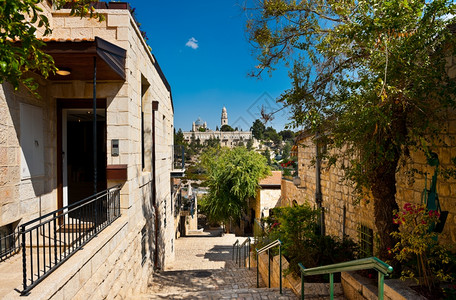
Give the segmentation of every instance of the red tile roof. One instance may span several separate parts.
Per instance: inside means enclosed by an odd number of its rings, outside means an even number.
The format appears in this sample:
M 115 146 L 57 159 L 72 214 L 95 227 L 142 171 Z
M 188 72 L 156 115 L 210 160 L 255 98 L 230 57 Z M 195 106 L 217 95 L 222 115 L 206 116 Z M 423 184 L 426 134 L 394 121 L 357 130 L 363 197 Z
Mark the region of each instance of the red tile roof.
M 280 171 L 272 171 L 272 175 L 267 177 L 259 181 L 260 186 L 264 187 L 269 186 L 280 186 L 281 184 L 282 172 Z
M 44 42 L 85 42 L 89 41 L 93 42 L 95 40 L 92 38 L 73 38 L 75 39 L 69 38 L 50 38 L 46 37 L 41 39 Z

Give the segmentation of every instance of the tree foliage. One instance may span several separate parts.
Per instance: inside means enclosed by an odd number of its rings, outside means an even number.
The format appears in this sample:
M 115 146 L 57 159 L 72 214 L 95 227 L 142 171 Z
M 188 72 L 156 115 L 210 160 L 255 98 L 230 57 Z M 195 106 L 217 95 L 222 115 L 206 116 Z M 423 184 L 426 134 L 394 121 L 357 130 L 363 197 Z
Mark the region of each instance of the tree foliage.
M 444 0 L 427 1 L 423 0 L 310 1 L 265 0 L 257 3 L 247 27 L 251 40 L 256 46 L 259 64 L 254 74 L 258 76 L 284 62 L 291 66 L 292 88 L 284 92 L 280 100 L 290 107 L 293 115 L 293 125 L 302 126 L 320 134 L 320 142 L 326 142 L 329 150 L 337 148 L 329 162 L 341 162 L 339 166 L 345 170 L 346 177 L 358 193 L 366 192 L 371 193 L 374 199 L 374 212 L 376 228 L 380 236 L 379 254 L 382 259 L 387 257 L 387 247 L 392 248 L 396 242 L 389 234 L 397 229 L 390 216 L 393 210 L 398 208 L 395 201 L 396 185 L 395 176 L 401 165 L 400 159 L 409 159 L 409 151 L 431 151 L 438 135 L 441 131 L 440 122 L 444 117 L 448 107 L 454 107 L 455 84 L 445 70 L 448 57 L 454 54 L 454 36 L 449 25 L 454 22 L 455 6 L 452 1 Z
M 182 130 L 181 131 L 180 127 L 176 133 L 176 129 L 174 129 L 174 145 L 184 145 L 185 143 L 184 136 Z
M 258 140 L 263 140 L 264 136 L 265 126 L 259 119 L 256 119 L 252 125 L 252 126 L 250 129 L 252 132 L 253 137 Z
M 282 140 L 285 141 L 289 140 L 293 140 L 295 136 L 295 133 L 291 130 L 283 130 L 279 132 L 279 135 L 282 136 Z
M 201 208 L 211 220 L 226 222 L 238 220 L 244 212 L 247 206 L 247 198 L 254 197 L 259 186 L 259 180 L 270 174 L 270 170 L 266 163 L 265 159 L 259 154 L 253 151 L 249 151 L 244 147 L 236 147 L 231 149 L 225 148 L 211 148 L 202 154 L 201 159 L 203 165 L 207 171 L 209 192 L 205 197 L 201 204 Z
M 220 131 L 229 132 L 235 131 L 234 130 L 230 125 L 224 124 L 226 125 L 221 126 Z
M 35 72 L 42 75 L 46 78 L 57 70 L 52 57 L 43 51 L 44 43 L 39 36 L 47 36 L 53 33 L 48 20 L 41 6 L 42 0 L 0 0 L 0 83 L 7 81 L 16 89 L 22 84 L 28 89 L 33 92 L 37 89 L 38 85 L 29 72 Z M 52 1 L 56 8 L 59 9 L 66 5 L 70 5 L 71 9 L 71 15 L 76 16 L 84 16 L 95 17 L 103 21 L 103 16 L 96 13 L 91 4 L 91 0 L 75 0 L 70 3 L 65 0 Z

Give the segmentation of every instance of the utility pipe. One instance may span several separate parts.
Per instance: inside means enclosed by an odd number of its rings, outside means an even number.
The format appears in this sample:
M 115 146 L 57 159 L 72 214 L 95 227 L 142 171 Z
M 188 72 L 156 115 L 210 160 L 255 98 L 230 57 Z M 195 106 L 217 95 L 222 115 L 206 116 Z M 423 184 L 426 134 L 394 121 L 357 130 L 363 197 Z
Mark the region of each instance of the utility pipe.
M 315 199 L 315 203 L 316 201 L 317 206 L 320 210 L 320 234 L 324 236 L 324 214 L 322 204 L 321 182 L 321 158 L 320 153 L 319 140 L 320 136 L 318 132 L 317 132 L 315 136 L 315 140 L 316 162 L 315 164 L 316 168 L 316 178 Z
M 156 193 L 156 150 L 155 143 L 156 145 L 155 132 L 155 112 L 158 111 L 158 107 L 159 101 L 152 101 L 152 177 L 153 175 L 152 182 L 152 203 L 154 210 L 154 220 L 155 240 L 154 263 L 154 268 L 155 270 L 159 269 L 158 256 L 158 246 L 159 224 L 158 209 Z
M 93 61 L 94 65 L 93 82 L 93 173 L 94 171 L 93 178 L 93 184 L 94 194 L 98 193 L 97 192 L 97 115 L 96 111 L 97 107 L 96 98 L 96 87 L 97 67 L 97 63 L 96 56 L 94 56 Z

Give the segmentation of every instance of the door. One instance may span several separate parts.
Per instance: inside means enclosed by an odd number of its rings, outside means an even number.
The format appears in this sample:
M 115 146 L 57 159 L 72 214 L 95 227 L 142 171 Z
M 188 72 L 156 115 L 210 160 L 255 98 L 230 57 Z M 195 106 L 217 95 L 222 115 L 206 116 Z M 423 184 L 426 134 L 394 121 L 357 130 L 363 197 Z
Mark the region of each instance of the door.
M 99 108 L 96 110 L 97 118 L 97 152 L 94 154 L 93 143 L 93 111 L 88 100 L 73 100 L 73 102 L 63 101 L 59 106 L 58 113 L 60 123 L 58 133 L 58 150 L 61 154 L 60 162 L 58 163 L 59 191 L 59 208 L 61 208 L 87 198 L 95 193 L 94 166 L 94 155 L 97 157 L 97 169 L 96 192 L 102 191 L 106 189 L 106 117 L 105 108 Z M 97 107 L 102 106 L 97 103 Z

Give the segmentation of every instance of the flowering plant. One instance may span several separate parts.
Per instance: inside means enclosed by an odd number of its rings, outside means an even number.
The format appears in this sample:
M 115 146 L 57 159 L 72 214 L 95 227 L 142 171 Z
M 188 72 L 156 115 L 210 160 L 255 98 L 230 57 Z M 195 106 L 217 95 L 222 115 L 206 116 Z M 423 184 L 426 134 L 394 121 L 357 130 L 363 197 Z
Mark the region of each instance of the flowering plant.
M 390 234 L 399 240 L 393 249 L 389 249 L 390 253 L 400 262 L 404 264 L 400 279 L 413 278 L 420 286 L 425 286 L 431 289 L 440 281 L 447 281 L 452 279 L 450 275 L 444 271 L 443 266 L 449 264 L 450 260 L 447 249 L 443 246 L 438 244 L 437 239 L 437 233 L 432 231 L 433 226 L 439 221 L 439 212 L 435 210 L 427 210 L 426 207 L 409 203 L 405 203 L 403 211 L 394 211 L 393 222 L 399 225 L 399 231 Z

